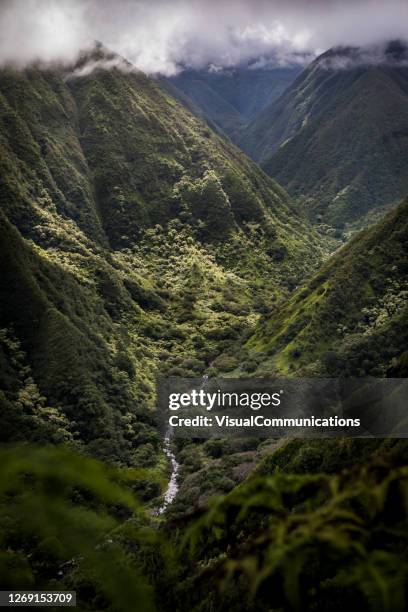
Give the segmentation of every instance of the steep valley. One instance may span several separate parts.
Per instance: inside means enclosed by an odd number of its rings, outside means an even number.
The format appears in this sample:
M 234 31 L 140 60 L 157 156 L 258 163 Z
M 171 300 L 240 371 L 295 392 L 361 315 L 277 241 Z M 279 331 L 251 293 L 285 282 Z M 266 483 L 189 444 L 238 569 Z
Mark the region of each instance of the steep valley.
M 327 243 L 295 211 L 286 193 L 242 154 L 189 113 L 154 82 L 124 63 L 114 70 L 97 69 L 81 77 L 87 65 L 112 59 L 100 46 L 70 71 L 31 69 L 21 72 L 3 70 L 0 75 L 1 105 L 1 150 L 2 262 L 1 295 L 2 358 L 4 365 L 2 401 L 9 426 L 2 432 L 5 440 L 41 439 L 41 433 L 88 449 L 99 457 L 137 465 L 145 455 L 152 464 L 161 447 L 154 425 L 155 374 L 200 375 L 209 369 L 233 370 L 239 363 L 239 355 L 227 351 L 241 336 L 251 332 L 259 316 L 315 269 L 327 249 Z
M 405 440 L 334 438 L 328 440 L 235 438 L 163 440 L 157 412 L 157 377 L 210 378 L 219 377 L 407 377 L 408 217 L 403 156 L 404 126 L 391 148 L 397 163 L 398 187 L 380 190 L 368 203 L 361 197 L 366 185 L 356 179 L 358 198 L 333 205 L 332 185 L 310 173 L 311 192 L 296 182 L 301 171 L 315 160 L 328 161 L 323 149 L 305 148 L 307 123 L 270 157 L 257 152 L 267 171 L 290 150 L 280 172 L 292 196 L 225 137 L 225 100 L 220 107 L 215 85 L 231 95 L 228 79 L 212 76 L 212 93 L 204 76 L 196 96 L 209 102 L 210 114 L 168 86 L 134 69 L 132 65 L 98 44 L 74 64 L 0 69 L 0 543 L 0 579 L 5 588 L 76 591 L 80 610 L 234 612 L 349 610 L 403 612 L 407 579 L 407 445 Z M 271 108 L 284 104 L 288 131 L 303 117 L 292 98 L 314 100 L 310 115 L 328 99 L 344 100 L 343 86 L 369 81 L 369 91 L 392 81 L 393 100 L 405 95 L 405 73 L 373 68 L 369 76 L 342 74 L 340 87 L 329 70 L 323 77 L 315 65 L 298 76 L 284 73 L 269 88 L 259 73 L 261 94 L 247 95 L 238 112 L 250 119 L 271 99 L 274 105 L 259 115 L 267 122 Z M 342 245 L 332 234 L 353 222 L 357 231 L 367 220 L 377 222 Z M 316 79 L 330 91 L 317 102 L 312 91 Z M 278 101 L 274 96 L 282 78 L 293 83 Z M 405 124 L 404 108 L 389 120 Z M 342 120 L 336 136 L 349 142 Z M 263 144 L 255 133 L 246 145 Z M 359 134 L 372 133 L 364 119 Z M 172 495 L 162 499 L 170 481 Z

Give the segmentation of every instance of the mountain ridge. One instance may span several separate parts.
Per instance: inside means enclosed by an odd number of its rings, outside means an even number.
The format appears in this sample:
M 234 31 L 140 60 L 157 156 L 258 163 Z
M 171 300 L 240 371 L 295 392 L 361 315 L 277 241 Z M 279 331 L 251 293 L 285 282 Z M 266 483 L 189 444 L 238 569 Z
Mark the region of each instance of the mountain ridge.
M 397 202 L 408 193 L 408 159 L 407 155 L 408 121 L 408 68 L 397 60 L 369 64 L 352 59 L 352 66 L 340 67 L 326 63 L 349 59 L 351 51 L 347 49 L 333 49 L 320 56 L 296 80 L 273 106 L 263 111 L 244 132 L 238 144 L 249 154 L 260 162 L 265 171 L 283 184 L 314 221 L 321 220 L 337 227 L 353 222 L 378 207 Z

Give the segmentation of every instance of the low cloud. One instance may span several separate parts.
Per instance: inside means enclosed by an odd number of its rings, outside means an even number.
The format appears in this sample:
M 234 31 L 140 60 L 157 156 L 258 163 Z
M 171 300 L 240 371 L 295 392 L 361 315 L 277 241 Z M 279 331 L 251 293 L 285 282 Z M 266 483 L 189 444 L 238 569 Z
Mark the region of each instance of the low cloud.
M 212 65 L 214 70 L 244 64 L 261 67 L 294 63 L 303 64 L 319 53 L 333 46 L 344 45 L 371 45 L 390 39 L 408 39 L 408 0 L 224 0 L 95 0 L 3 0 L 0 5 L 0 64 L 12 63 L 22 67 L 34 61 L 71 63 L 77 60 L 79 52 L 98 40 L 127 59 L 139 69 L 149 73 L 175 74 L 185 67 L 198 68 Z
M 72 70 L 68 70 L 65 77 L 66 81 L 77 78 L 85 77 L 98 70 L 109 70 L 116 69 L 122 72 L 128 73 L 137 70 L 134 66 L 120 57 L 116 57 L 111 58 L 94 60 L 92 59 L 81 62 L 80 59 Z
M 317 63 L 320 68 L 331 70 L 348 70 L 359 67 L 378 65 L 408 67 L 408 45 L 398 41 L 390 41 L 392 42 L 372 45 L 367 45 L 361 48 L 351 47 L 344 47 L 334 48 L 319 58 Z

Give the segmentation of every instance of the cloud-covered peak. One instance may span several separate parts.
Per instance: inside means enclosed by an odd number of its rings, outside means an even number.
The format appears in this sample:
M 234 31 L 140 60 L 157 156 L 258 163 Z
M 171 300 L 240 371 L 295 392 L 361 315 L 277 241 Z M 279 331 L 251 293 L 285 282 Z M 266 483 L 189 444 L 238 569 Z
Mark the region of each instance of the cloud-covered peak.
M 378 66 L 383 65 L 395 67 L 399 66 L 404 67 L 408 66 L 408 43 L 401 40 L 394 40 L 361 47 L 341 46 L 332 48 L 320 56 L 315 63 L 316 67 L 331 70 L 349 70 L 357 67 Z
M 374 44 L 384 40 L 408 38 L 408 0 L 278 0 L 148 0 L 3 0 L 0 5 L 0 64 L 11 62 L 23 66 L 35 60 L 46 62 L 74 62 L 80 51 L 96 40 L 102 40 L 105 45 L 130 61 L 138 68 L 148 73 L 174 74 L 184 67 L 199 69 L 213 64 L 215 69 L 257 63 L 282 65 L 301 63 L 333 46 L 357 46 Z

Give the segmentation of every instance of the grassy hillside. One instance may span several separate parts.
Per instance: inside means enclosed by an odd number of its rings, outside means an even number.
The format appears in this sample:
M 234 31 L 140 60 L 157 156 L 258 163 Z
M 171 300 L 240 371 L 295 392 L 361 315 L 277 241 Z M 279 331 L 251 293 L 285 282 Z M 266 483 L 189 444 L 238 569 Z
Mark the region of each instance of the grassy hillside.
M 90 64 L 113 59 L 100 47 L 71 71 L 30 69 L 23 72 L 4 70 L 0 72 L 0 118 L 2 239 L 0 249 L 2 264 L 0 322 L 4 373 L 2 401 L 10 427 L 4 439 L 25 439 L 17 420 L 38 439 L 45 430 L 103 457 L 133 464 L 154 462 L 159 445 L 151 410 L 154 405 L 156 372 L 190 375 L 201 374 L 242 335 L 252 330 L 265 306 L 286 293 L 318 263 L 322 252 L 320 239 L 294 211 L 287 194 L 234 147 L 224 141 L 153 82 L 123 62 L 118 69 L 88 71 Z
M 345 223 L 356 221 L 376 207 L 397 202 L 408 193 L 408 103 L 408 71 L 404 61 L 385 62 L 381 64 L 365 64 L 355 49 L 334 49 L 324 54 L 302 73 L 277 102 L 267 109 L 248 126 L 239 143 L 245 151 L 262 164 L 267 173 L 283 184 L 314 220 L 342 228 Z
M 406 361 L 408 302 L 407 268 L 408 234 L 408 200 L 386 216 L 382 222 L 358 235 L 329 260 L 311 280 L 296 291 L 287 303 L 277 306 L 275 313 L 264 321 L 247 344 L 251 354 L 263 353 L 265 360 L 259 369 L 263 371 L 274 370 L 284 374 L 304 373 L 308 374 L 362 376 L 406 375 Z

